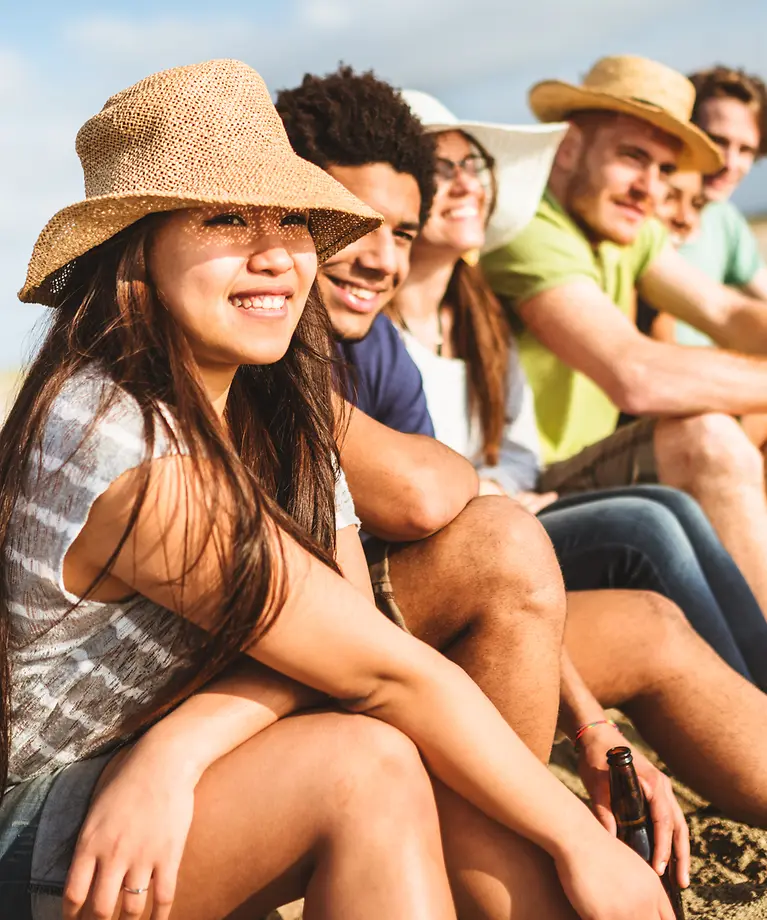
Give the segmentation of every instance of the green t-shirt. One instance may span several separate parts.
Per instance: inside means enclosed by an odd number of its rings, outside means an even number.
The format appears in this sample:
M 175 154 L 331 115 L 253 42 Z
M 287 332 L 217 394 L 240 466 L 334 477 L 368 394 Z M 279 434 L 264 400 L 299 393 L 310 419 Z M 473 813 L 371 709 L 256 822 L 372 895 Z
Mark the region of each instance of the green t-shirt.
M 482 257 L 482 266 L 495 292 L 511 307 L 547 290 L 578 280 L 590 279 L 633 321 L 636 298 L 636 283 L 665 245 L 666 232 L 658 222 L 651 220 L 645 223 L 633 244 L 624 247 L 605 242 L 594 248 L 552 195 L 546 191 L 534 219 L 513 242 Z M 523 328 L 518 339 L 521 359 L 535 396 L 536 415 L 545 461 L 549 463 L 569 458 L 584 448 L 610 435 L 615 429 L 619 412 L 604 392 L 589 378 L 566 365 Z
M 681 246 L 678 251 L 690 263 L 719 283 L 735 287 L 746 287 L 764 264 L 754 235 L 740 211 L 730 201 L 709 203 L 702 213 L 700 231 L 694 240 Z M 675 338 L 679 344 L 697 346 L 710 346 L 714 344 L 707 335 L 681 321 L 675 321 Z

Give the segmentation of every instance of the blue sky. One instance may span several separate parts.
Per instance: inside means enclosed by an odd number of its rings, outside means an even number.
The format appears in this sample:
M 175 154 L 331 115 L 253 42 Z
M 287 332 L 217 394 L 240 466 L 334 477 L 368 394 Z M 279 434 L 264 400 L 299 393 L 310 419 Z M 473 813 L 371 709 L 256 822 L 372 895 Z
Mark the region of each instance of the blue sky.
M 764 38 L 767 33 L 767 4 L 762 0 L 567 0 L 289 0 L 203 3 L 192 0 L 134 0 L 127 4 L 79 0 L 14 3 L 3 1 L 0 41 L 0 323 L 0 369 L 17 365 L 31 350 L 44 322 L 45 309 L 21 304 L 15 299 L 36 234 L 57 209 L 82 197 L 82 179 L 74 149 L 75 131 L 112 93 L 159 69 L 216 57 L 237 57 L 256 67 L 273 90 L 296 84 L 305 71 L 326 72 L 342 60 L 359 68 L 371 68 L 396 84 L 434 92 L 461 117 L 518 122 L 530 121 L 525 92 L 535 80 L 553 77 L 577 80 L 600 55 L 635 52 L 687 71 L 722 61 L 764 73 Z M 767 211 L 767 166 L 759 166 L 739 191 L 736 200 L 747 212 Z

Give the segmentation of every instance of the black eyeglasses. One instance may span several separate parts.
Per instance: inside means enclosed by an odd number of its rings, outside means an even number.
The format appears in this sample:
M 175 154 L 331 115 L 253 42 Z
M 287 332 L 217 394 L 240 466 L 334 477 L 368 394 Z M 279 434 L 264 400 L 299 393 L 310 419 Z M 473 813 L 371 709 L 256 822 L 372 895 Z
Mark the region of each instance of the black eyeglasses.
M 436 178 L 452 182 L 457 176 L 459 171 L 470 177 L 479 178 L 491 168 L 491 164 L 482 154 L 470 154 L 458 162 L 439 156 L 436 161 Z

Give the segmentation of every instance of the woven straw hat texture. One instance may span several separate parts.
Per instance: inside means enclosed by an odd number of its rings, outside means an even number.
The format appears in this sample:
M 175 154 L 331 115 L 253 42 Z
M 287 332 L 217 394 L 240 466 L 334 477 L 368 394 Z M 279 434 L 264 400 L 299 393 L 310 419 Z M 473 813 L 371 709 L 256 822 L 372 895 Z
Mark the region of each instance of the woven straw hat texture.
M 702 131 L 690 122 L 696 90 L 686 77 L 665 65 L 641 57 L 625 55 L 603 58 L 594 65 L 580 87 L 556 79 L 538 83 L 530 90 L 529 101 L 532 111 L 542 122 L 557 122 L 568 118 L 574 112 L 597 109 L 626 113 L 648 122 L 684 144 L 678 168 L 711 174 L 720 170 L 724 164 L 718 148 Z
M 78 258 L 149 213 L 214 204 L 310 209 L 310 227 L 320 262 L 381 224 L 381 217 L 323 171 L 294 153 L 262 78 L 250 67 L 236 60 L 215 60 L 156 73 L 111 97 L 100 112 L 84 124 L 77 136 L 76 147 L 84 173 L 86 198 L 59 211 L 46 225 L 35 244 L 20 300 L 50 305 Z

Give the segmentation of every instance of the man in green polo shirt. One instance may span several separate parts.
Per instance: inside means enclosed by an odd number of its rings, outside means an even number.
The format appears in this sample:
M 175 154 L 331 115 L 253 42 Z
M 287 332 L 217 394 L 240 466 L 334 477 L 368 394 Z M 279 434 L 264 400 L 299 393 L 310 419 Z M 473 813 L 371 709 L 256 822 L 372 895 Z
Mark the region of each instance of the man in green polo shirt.
M 537 417 L 548 466 L 539 487 L 566 492 L 658 481 L 684 489 L 697 497 L 767 612 L 767 511 L 763 459 L 732 416 L 767 410 L 767 361 L 744 354 L 767 355 L 767 313 L 762 302 L 712 281 L 673 250 L 652 214 L 665 193 L 667 177 L 678 168 L 714 173 L 723 163 L 717 147 L 689 121 L 695 96 L 693 85 L 684 76 L 656 62 L 626 56 L 602 59 L 579 86 L 548 80 L 531 90 L 530 105 L 541 121 L 570 120 L 571 127 L 558 152 L 546 193 L 534 220 L 512 243 L 486 255 L 482 262 L 491 284 L 521 322 L 520 353 L 535 396 Z M 654 307 L 693 324 L 710 335 L 722 350 L 701 350 L 651 341 L 633 323 L 637 292 Z M 639 422 L 614 432 L 620 410 L 643 418 Z

